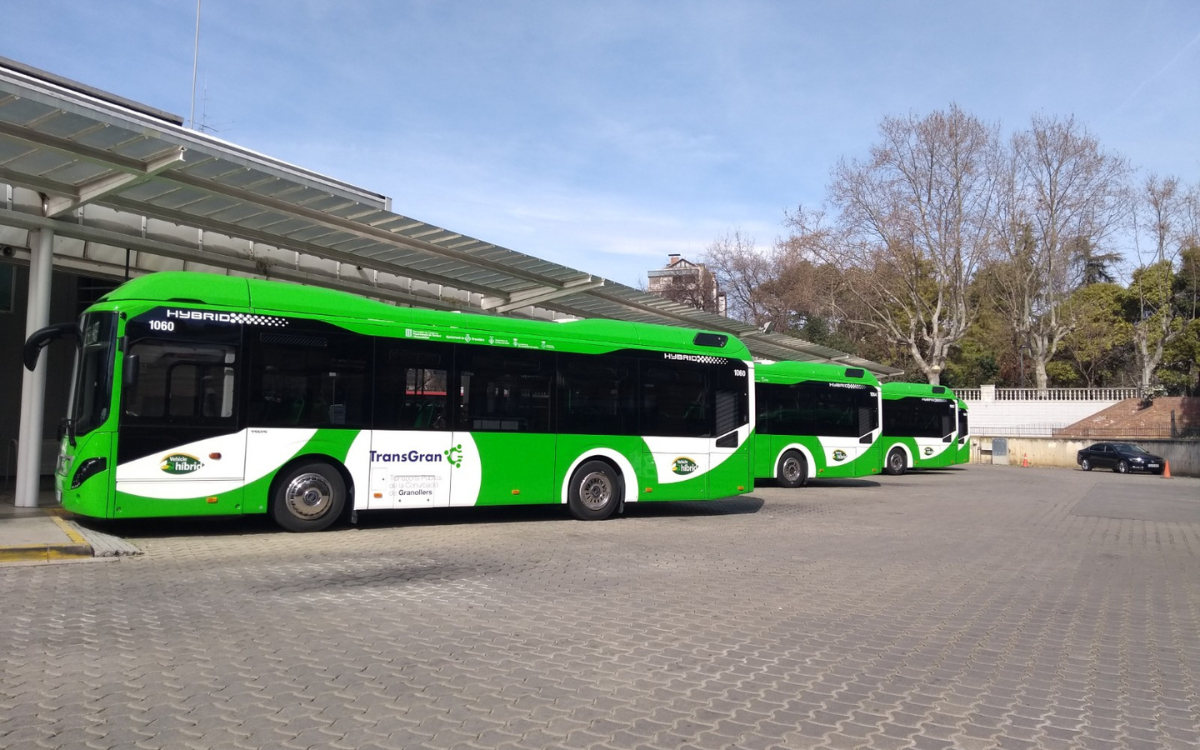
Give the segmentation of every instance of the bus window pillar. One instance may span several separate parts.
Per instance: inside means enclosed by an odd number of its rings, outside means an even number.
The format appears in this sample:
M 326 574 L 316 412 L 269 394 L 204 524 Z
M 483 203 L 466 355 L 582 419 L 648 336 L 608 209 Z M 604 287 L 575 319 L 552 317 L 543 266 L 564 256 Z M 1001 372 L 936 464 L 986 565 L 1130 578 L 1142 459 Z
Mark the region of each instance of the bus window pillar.
M 34 507 L 38 506 L 47 362 L 48 357 L 42 356 L 33 372 L 22 367 L 21 405 L 15 502 L 16 507 Z M 30 233 L 30 248 L 31 252 L 26 317 L 26 339 L 35 332 L 49 324 L 53 245 L 54 235 L 52 229 L 43 229 Z

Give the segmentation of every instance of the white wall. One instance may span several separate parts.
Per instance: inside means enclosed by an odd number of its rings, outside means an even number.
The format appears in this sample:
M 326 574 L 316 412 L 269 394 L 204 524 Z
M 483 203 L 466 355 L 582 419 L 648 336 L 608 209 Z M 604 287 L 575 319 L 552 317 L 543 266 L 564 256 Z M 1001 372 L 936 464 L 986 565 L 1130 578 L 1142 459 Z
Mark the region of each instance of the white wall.
M 1021 435 L 1050 435 L 1052 430 L 1072 424 L 1112 406 L 1119 401 L 968 401 L 970 431 L 972 435 L 1016 436 Z

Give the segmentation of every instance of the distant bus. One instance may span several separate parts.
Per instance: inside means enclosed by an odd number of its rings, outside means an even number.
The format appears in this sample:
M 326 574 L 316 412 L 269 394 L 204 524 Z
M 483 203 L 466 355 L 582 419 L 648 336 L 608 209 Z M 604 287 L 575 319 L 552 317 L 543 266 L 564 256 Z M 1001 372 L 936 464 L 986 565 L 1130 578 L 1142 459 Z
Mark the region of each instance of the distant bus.
M 564 504 L 579 519 L 603 519 L 630 502 L 714 499 L 751 491 L 750 436 L 753 430 L 753 363 L 743 343 L 723 333 L 605 320 L 548 322 L 403 308 L 331 290 L 261 280 L 182 272 L 153 274 L 127 282 L 87 309 L 77 325 L 52 326 L 32 336 L 25 346 L 28 367 L 54 336 L 69 334 L 79 342 L 73 389 L 56 475 L 58 500 L 71 512 L 102 518 L 266 514 L 291 531 L 318 530 L 361 510 L 519 504 Z
M 908 469 L 944 467 L 959 463 L 959 446 L 957 440 L 960 416 L 959 401 L 953 391 L 945 386 L 914 383 L 889 382 L 882 385 L 883 429 L 879 447 L 884 463 L 884 472 L 893 475 L 904 474 Z
M 881 428 L 880 384 L 873 374 L 863 369 L 823 364 L 788 362 L 760 363 L 755 368 L 755 385 L 757 412 L 755 431 L 754 472 L 756 478 L 773 479 L 784 487 L 800 487 L 812 478 L 834 478 L 857 477 L 880 473 L 882 460 L 878 444 Z

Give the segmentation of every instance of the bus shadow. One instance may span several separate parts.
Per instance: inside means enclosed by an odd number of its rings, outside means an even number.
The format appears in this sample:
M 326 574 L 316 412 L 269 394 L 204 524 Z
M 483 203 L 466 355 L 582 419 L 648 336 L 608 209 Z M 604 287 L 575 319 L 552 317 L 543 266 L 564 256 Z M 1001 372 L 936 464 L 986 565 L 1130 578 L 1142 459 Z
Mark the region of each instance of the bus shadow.
M 801 488 L 795 488 L 800 492 L 810 488 L 816 489 L 821 488 L 836 488 L 840 487 L 851 488 L 866 488 L 881 487 L 882 483 L 873 479 L 853 478 L 822 478 L 818 479 L 811 479 Z M 755 488 L 771 488 L 783 490 L 789 489 L 776 484 L 774 480 L 767 479 L 755 480 Z
M 356 525 L 344 520 L 332 526 L 330 532 L 352 528 L 371 529 L 488 524 L 560 522 L 579 523 L 562 504 L 544 505 L 382 510 L 359 512 Z M 215 537 L 266 534 L 288 534 L 265 515 L 236 517 L 199 517 L 105 520 L 75 516 L 73 521 L 92 530 L 128 539 L 203 536 Z M 758 512 L 765 505 L 761 499 L 748 495 L 712 501 L 683 501 L 628 503 L 623 515 L 615 515 L 610 520 L 663 517 L 740 515 Z

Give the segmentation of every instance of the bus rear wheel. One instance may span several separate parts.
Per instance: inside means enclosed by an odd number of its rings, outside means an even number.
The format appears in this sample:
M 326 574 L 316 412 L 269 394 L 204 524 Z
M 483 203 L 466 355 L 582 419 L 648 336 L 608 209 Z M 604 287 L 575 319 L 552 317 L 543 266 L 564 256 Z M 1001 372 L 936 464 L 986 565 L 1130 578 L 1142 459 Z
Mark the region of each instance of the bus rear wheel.
M 580 520 L 602 520 L 612 515 L 620 504 L 622 493 L 621 486 L 617 476 L 611 466 L 605 462 L 593 460 L 584 463 L 578 467 L 572 476 L 568 490 L 568 506 L 573 516 Z
M 889 452 L 884 469 L 885 473 L 896 476 L 903 475 L 907 469 L 907 459 L 903 450 L 899 448 L 894 448 Z
M 794 488 L 804 486 L 808 478 L 808 469 L 805 457 L 797 451 L 787 451 L 779 460 L 776 475 L 776 481 L 781 487 Z
M 340 473 L 333 467 L 322 461 L 295 466 L 287 472 L 277 484 L 271 503 L 271 513 L 275 522 L 288 531 L 297 532 L 319 531 L 327 528 L 336 521 L 341 514 L 346 498 L 345 483 Z

